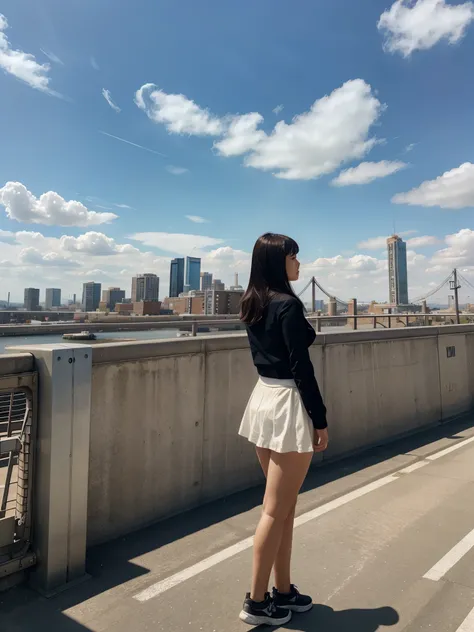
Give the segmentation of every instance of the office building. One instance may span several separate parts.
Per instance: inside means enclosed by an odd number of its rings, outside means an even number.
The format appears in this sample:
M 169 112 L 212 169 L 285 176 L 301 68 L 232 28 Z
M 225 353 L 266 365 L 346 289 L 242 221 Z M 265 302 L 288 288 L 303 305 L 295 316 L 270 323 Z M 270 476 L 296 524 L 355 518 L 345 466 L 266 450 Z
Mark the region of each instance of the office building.
M 214 279 L 212 283 L 212 290 L 220 291 L 224 291 L 225 289 L 225 284 L 219 279 Z
M 201 275 L 201 291 L 205 291 L 213 289 L 212 288 L 213 277 L 212 273 L 206 272 L 202 272 Z
M 84 312 L 92 312 L 96 311 L 99 307 L 101 296 L 101 284 L 93 282 L 88 282 L 83 284 L 82 308 Z
M 47 288 L 45 298 L 45 309 L 50 310 L 53 308 L 61 306 L 61 289 L 53 288 Z
M 125 291 L 117 287 L 110 287 L 102 292 L 102 303 L 104 303 L 106 308 L 110 310 L 110 311 L 114 311 L 117 303 L 121 303 L 125 298 Z
M 161 302 L 153 300 L 151 301 L 144 301 L 138 302 L 133 304 L 133 314 L 139 316 L 147 316 L 160 315 L 161 311 Z
M 143 301 L 158 301 L 159 297 L 159 278 L 157 275 L 150 273 L 138 275 L 132 279 L 132 295 L 131 297 L 132 303 L 137 303 Z
M 39 311 L 39 306 L 40 290 L 35 288 L 25 288 L 24 293 L 24 306 L 27 311 Z
M 189 291 L 195 290 L 200 291 L 201 262 L 201 258 L 187 257 L 186 260 L 185 285 L 189 287 Z
M 394 305 L 408 305 L 408 286 L 407 263 L 406 244 L 398 235 L 394 235 L 387 240 L 388 256 L 389 282 L 389 302 Z
M 205 292 L 204 303 L 204 313 L 207 315 L 237 315 L 240 310 L 240 304 L 244 291 L 242 290 L 227 290 L 219 291 L 211 290 Z
M 171 261 L 170 270 L 170 282 L 169 297 L 178 297 L 184 290 L 185 261 L 184 258 L 176 258 Z

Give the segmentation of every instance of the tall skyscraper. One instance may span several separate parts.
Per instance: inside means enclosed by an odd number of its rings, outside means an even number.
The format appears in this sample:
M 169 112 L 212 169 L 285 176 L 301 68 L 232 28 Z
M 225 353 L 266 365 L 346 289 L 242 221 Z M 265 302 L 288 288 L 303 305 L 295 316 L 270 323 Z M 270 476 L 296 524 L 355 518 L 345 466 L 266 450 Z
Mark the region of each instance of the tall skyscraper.
M 35 311 L 39 310 L 39 304 L 40 290 L 35 288 L 25 288 L 24 293 L 24 306 L 27 311 Z
M 159 278 L 156 274 L 149 273 L 138 275 L 132 279 L 132 303 L 147 301 L 155 301 L 159 300 Z
M 102 292 L 102 302 L 106 304 L 107 308 L 111 311 L 114 311 L 117 303 L 121 303 L 125 298 L 125 291 L 117 287 L 110 287 Z
M 171 261 L 170 270 L 170 284 L 169 297 L 178 297 L 184 290 L 185 261 L 184 258 L 176 258 Z
M 408 284 L 407 263 L 406 244 L 398 235 L 394 235 L 387 240 L 388 256 L 389 282 L 389 287 L 390 303 L 393 305 L 408 305 Z
M 93 282 L 88 282 L 83 284 L 82 308 L 84 312 L 92 312 L 97 310 L 99 306 L 101 297 L 101 284 Z
M 61 307 L 61 289 L 53 288 L 47 288 L 45 298 L 45 309 L 51 309 L 54 307 Z
M 208 272 L 202 272 L 200 276 L 201 276 L 201 291 L 211 290 L 212 288 L 213 274 Z
M 189 290 L 200 290 L 201 259 L 193 257 L 186 257 L 186 266 L 185 285 L 189 287 Z

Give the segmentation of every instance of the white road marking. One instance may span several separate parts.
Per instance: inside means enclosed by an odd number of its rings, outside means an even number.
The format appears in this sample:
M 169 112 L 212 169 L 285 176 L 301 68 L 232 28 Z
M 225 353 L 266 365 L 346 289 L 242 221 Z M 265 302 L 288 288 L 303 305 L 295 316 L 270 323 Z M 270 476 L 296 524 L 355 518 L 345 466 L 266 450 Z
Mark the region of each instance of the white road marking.
M 163 593 L 177 585 L 238 554 L 252 547 L 254 538 L 250 537 L 213 555 L 198 563 L 173 575 L 153 585 L 133 597 L 140 602 L 147 601 Z
M 455 546 L 436 564 L 424 575 L 424 578 L 434 581 L 438 581 L 462 559 L 474 546 L 474 530 L 473 530 L 468 534 Z
M 250 537 L 215 554 L 190 567 L 183 570 L 161 581 L 156 583 L 134 596 L 137 601 L 144 602 L 149 600 L 161 594 L 185 581 L 242 552 L 252 547 L 253 543 L 253 537 Z M 397 476 L 391 475 L 369 484 L 304 514 L 298 517 L 295 521 L 295 528 L 316 518 L 342 506 L 375 490 L 391 482 L 397 480 Z
M 473 609 L 461 625 L 456 632 L 474 632 L 474 609 Z
M 295 527 L 301 526 L 372 492 L 398 479 L 400 474 L 406 474 L 416 470 L 443 456 L 463 447 L 474 441 L 474 436 L 451 447 L 404 468 L 390 475 L 377 480 L 299 516 L 295 521 Z M 254 538 L 249 537 L 185 569 L 150 586 L 132 597 L 139 602 L 145 602 L 164 593 L 165 592 L 226 560 L 227 560 L 252 547 Z M 424 576 L 432 580 L 431 575 L 438 567 L 448 556 L 457 555 L 457 547 L 444 558 Z M 439 576 L 442 577 L 474 544 L 474 530 L 470 535 L 473 543 Z M 474 629 L 466 628 L 463 632 L 474 632 Z M 464 539 L 458 546 L 464 543 Z
M 425 458 L 429 461 L 434 461 L 462 448 L 471 443 L 474 442 L 474 437 L 470 437 L 470 438 L 460 442 L 450 447 Z
M 429 461 L 425 460 L 420 461 L 416 462 L 415 463 L 411 465 L 406 467 L 399 471 L 400 474 L 408 474 L 413 472 L 429 464 Z
M 311 521 L 350 502 L 366 495 L 371 492 L 399 479 L 394 475 L 390 475 L 376 481 L 323 505 L 301 515 L 295 519 L 295 527 L 298 527 Z

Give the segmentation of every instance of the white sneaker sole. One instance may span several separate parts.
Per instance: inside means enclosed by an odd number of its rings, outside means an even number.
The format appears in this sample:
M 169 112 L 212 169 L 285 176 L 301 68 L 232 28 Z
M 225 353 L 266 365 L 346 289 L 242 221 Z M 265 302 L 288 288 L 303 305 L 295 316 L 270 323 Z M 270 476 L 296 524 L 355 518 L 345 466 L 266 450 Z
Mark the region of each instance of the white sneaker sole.
M 289 611 L 287 616 L 283 618 L 279 619 L 272 618 L 267 616 L 258 616 L 250 614 L 242 610 L 239 616 L 240 620 L 249 625 L 255 626 L 264 625 L 275 626 L 279 626 L 284 625 L 290 621 L 292 617 L 292 613 L 293 612 Z

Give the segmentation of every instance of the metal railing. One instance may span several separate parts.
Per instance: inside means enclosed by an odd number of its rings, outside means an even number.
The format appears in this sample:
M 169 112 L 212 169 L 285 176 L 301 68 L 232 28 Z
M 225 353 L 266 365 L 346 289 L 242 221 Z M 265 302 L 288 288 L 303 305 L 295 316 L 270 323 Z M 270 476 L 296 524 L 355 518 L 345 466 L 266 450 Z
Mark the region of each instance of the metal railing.
M 32 511 L 33 455 L 35 424 L 36 374 L 0 376 L 0 578 L 32 565 L 35 557 L 30 551 L 30 544 L 32 521 Z

